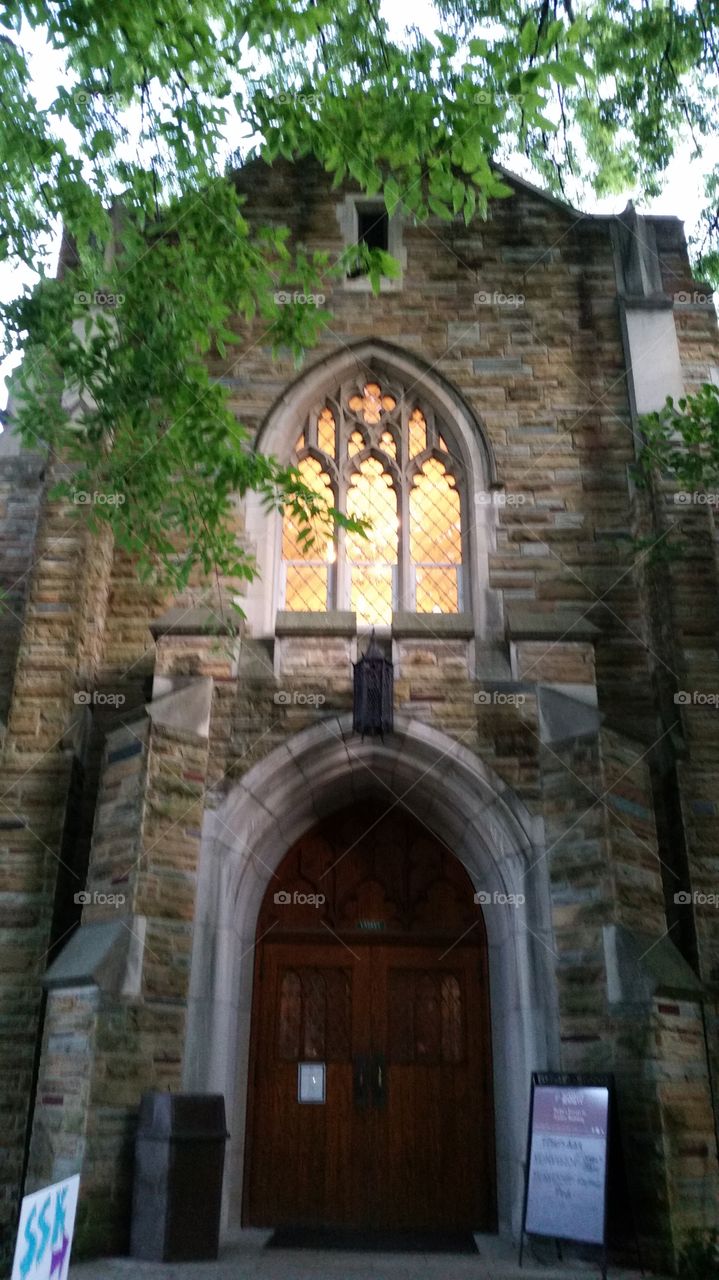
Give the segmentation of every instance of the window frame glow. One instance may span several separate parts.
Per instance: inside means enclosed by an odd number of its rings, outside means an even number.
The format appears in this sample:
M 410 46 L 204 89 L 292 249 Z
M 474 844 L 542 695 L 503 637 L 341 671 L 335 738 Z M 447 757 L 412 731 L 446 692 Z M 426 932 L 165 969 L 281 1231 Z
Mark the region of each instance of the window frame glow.
M 392 612 L 417 612 L 416 579 L 418 569 L 447 567 L 456 574 L 457 610 L 421 611 L 428 618 L 439 612 L 462 614 L 471 608 L 467 593 L 469 559 L 467 477 L 449 421 L 437 418 L 432 407 L 412 388 L 406 390 L 395 381 L 373 371 L 344 382 L 334 394 L 317 401 L 304 421 L 297 422 L 297 443 L 303 446 L 292 453 L 291 461 L 294 465 L 311 456 L 327 474 L 337 507 L 345 512 L 352 477 L 370 457 L 380 461 L 397 495 L 399 555 L 392 572 L 393 586 Z M 460 560 L 414 563 L 410 555 L 410 496 L 416 476 L 430 458 L 436 459 L 452 479 L 459 499 L 460 529 Z M 325 558 L 329 570 L 327 609 L 350 610 L 352 594 L 351 578 L 352 566 L 346 557 L 346 531 L 337 528 L 332 553 Z M 359 404 L 367 386 L 380 386 L 383 402 L 394 405 L 383 410 L 377 422 L 367 422 Z M 330 409 L 336 425 L 334 457 L 321 451 L 318 442 L 318 419 Z M 419 409 L 427 427 L 427 448 L 410 457 L 410 419 Z M 358 616 L 359 625 L 387 625 L 387 617 Z M 354 453 L 348 452 L 349 439 L 357 431 L 364 445 Z M 381 436 L 388 431 L 396 445 L 392 453 L 384 450 Z M 286 607 L 284 590 L 287 562 L 283 560 L 282 607 Z

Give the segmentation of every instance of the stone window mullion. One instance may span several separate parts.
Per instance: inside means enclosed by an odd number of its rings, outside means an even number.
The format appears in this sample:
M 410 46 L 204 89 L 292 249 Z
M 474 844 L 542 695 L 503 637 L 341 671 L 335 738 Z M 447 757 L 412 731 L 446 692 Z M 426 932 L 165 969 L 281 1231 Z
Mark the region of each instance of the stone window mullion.
M 346 554 L 346 531 L 341 527 L 336 530 L 337 558 L 335 566 L 335 609 L 348 610 L 350 606 L 350 574 Z M 343 409 L 341 407 L 337 431 L 338 491 L 338 510 L 344 514 L 347 510 L 347 447 L 348 429 Z M 344 387 L 340 404 L 344 403 Z
M 408 435 L 408 411 L 407 402 L 403 399 L 401 407 L 401 472 L 402 482 L 399 497 L 399 538 L 398 595 L 397 606 L 399 610 L 414 611 L 414 586 L 410 553 L 409 530 L 409 497 L 410 481 L 408 477 L 409 464 L 407 439 Z

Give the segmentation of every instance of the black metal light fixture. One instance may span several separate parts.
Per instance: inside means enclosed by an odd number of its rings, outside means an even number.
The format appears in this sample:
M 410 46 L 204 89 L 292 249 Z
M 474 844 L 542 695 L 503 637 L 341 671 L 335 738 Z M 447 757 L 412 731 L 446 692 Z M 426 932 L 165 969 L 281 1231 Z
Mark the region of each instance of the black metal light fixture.
M 354 666 L 353 730 L 363 735 L 378 736 L 383 738 L 385 733 L 391 733 L 393 728 L 393 667 L 391 661 L 384 656 L 376 642 L 373 628 L 368 649 Z

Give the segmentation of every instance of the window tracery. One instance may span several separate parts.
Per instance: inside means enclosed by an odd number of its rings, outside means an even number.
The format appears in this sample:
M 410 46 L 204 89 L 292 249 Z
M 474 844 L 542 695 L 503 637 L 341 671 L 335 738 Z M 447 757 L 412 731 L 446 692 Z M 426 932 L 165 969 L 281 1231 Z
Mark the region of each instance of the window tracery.
M 361 380 L 346 384 L 316 407 L 299 429 L 292 459 L 306 483 L 349 516 L 369 521 L 367 537 L 348 530 L 327 530 L 318 520 L 305 538 L 293 513 L 284 516 L 282 548 L 285 609 L 316 612 L 334 608 L 355 610 L 360 625 L 390 625 L 393 611 L 402 610 L 423 613 L 456 613 L 463 610 L 463 565 L 465 561 L 463 521 L 465 479 L 461 463 L 447 443 L 446 427 L 437 423 L 433 411 L 410 391 L 376 380 Z

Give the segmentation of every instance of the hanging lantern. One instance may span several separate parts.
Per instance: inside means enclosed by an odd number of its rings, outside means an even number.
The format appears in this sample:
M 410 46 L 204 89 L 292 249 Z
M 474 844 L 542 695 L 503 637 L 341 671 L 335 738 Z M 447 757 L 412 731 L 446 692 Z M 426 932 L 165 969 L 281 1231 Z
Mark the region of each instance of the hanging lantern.
M 382 737 L 393 730 L 393 665 L 382 653 L 376 642 L 373 629 L 367 651 L 354 666 L 353 730 L 361 734 Z

